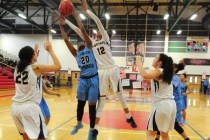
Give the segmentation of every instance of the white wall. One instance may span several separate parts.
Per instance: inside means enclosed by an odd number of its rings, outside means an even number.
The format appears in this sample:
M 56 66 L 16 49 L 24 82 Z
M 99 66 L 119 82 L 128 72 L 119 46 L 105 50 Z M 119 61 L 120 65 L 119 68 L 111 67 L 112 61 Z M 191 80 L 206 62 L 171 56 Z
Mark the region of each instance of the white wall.
M 72 68 L 70 69 L 74 71 L 76 70 L 77 71 L 79 70 L 75 57 L 73 57 L 73 56 L 68 49 L 64 41 L 65 40 L 51 40 L 52 45 L 53 43 L 53 48 L 55 52 L 59 59 L 62 66 L 62 70 L 68 70 L 68 68 Z M 52 59 L 50 57 L 50 63 L 52 63 Z
M 18 57 L 18 53 L 21 48 L 25 46 L 32 46 L 32 47 L 36 44 L 38 44 L 39 45 L 40 55 L 38 59 L 38 63 L 48 64 L 48 55 L 46 51 L 45 52 L 43 45 L 44 47 L 44 42 L 47 38 L 47 35 L 24 35 L 18 34 L 20 35 L 14 34 L 0 34 L 0 49 Z
M 1 49 L 10 53 L 17 56 L 19 51 L 22 47 L 27 45 L 34 46 L 35 43 L 38 43 L 40 46 L 40 55 L 38 59 L 38 63 L 47 64 L 53 63 L 51 59 L 45 50 L 44 51 L 43 42 L 49 37 L 46 35 L 19 35 L 4 34 L 0 34 L 0 49 Z M 54 50 L 60 61 L 62 66 L 62 70 L 66 70 L 70 67 L 73 70 L 79 70 L 75 59 L 71 54 L 67 48 L 63 40 L 53 40 L 49 38 L 52 43 L 53 47 Z M 168 55 L 172 57 L 175 63 L 178 63 L 180 59 L 185 58 L 193 58 L 210 59 L 210 44 L 209 46 L 208 53 L 168 53 Z M 207 75 L 210 75 L 210 66 L 191 66 L 187 65 L 185 68 L 185 72 L 186 70 L 188 74 L 197 74 L 202 75 L 203 72 L 206 72 Z M 126 64 L 126 58 L 124 57 L 114 57 L 114 59 L 116 63 L 116 65 L 121 66 L 125 66 Z M 151 68 L 151 63 L 152 65 L 153 58 L 145 58 L 145 62 L 143 66 Z

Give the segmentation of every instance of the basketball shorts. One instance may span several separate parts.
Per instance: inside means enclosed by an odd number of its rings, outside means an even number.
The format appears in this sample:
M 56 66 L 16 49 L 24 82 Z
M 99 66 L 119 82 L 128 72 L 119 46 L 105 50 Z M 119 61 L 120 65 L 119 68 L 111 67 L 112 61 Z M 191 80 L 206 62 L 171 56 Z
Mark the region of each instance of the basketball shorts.
M 168 132 L 169 131 L 174 129 L 175 120 L 176 114 L 176 105 L 174 100 L 172 99 L 167 99 L 169 100 L 164 100 L 154 103 L 153 102 L 152 109 L 152 113 L 151 111 L 149 119 L 148 121 L 147 130 L 156 131 Z
M 183 104 L 183 109 L 182 110 L 188 109 L 187 108 L 187 96 L 183 96 L 183 100 L 182 98 L 183 102 L 182 101 Z
M 30 103 L 19 104 L 13 103 L 12 106 L 11 111 L 12 117 L 17 128 L 20 134 L 26 133 L 30 139 L 42 139 L 47 138 L 47 128 L 45 124 L 44 118 L 43 116 L 40 108 L 39 105 L 30 102 Z
M 51 117 L 49 109 L 47 104 L 44 98 L 42 97 L 41 101 L 39 106 L 40 106 L 42 113 L 45 119 L 46 118 L 50 118 Z
M 176 100 L 175 99 L 177 111 L 176 116 L 176 122 L 181 123 L 182 121 L 182 115 L 183 105 L 183 101 L 181 97 L 180 99 Z
M 99 84 L 100 94 L 101 96 L 106 95 L 107 95 L 108 92 L 110 88 L 112 89 L 114 93 L 123 91 L 123 89 L 120 76 L 118 69 L 118 67 L 114 66 L 112 67 L 98 70 L 99 78 Z
M 77 95 L 78 100 L 87 101 L 90 103 L 96 103 L 99 97 L 99 80 L 98 76 L 98 75 L 91 78 L 82 78 L 80 77 L 78 86 Z

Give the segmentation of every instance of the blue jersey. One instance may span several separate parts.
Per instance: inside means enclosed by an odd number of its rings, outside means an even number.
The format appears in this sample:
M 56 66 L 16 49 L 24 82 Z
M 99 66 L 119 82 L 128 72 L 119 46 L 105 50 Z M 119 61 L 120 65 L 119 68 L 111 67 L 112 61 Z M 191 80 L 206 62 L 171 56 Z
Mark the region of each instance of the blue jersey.
M 180 83 L 181 91 L 182 95 L 184 93 L 186 93 L 187 89 L 187 83 L 185 81 L 184 83 Z
M 80 76 L 83 77 L 89 77 L 94 75 L 97 74 L 97 66 L 95 57 L 92 50 L 87 47 L 86 47 L 82 50 L 77 52 L 77 56 L 76 61 L 77 59 L 78 66 L 80 69 Z
M 173 94 L 175 98 L 174 97 L 175 101 L 178 100 L 182 99 L 181 84 L 181 83 L 178 76 L 176 75 L 174 75 L 172 80 L 173 86 Z

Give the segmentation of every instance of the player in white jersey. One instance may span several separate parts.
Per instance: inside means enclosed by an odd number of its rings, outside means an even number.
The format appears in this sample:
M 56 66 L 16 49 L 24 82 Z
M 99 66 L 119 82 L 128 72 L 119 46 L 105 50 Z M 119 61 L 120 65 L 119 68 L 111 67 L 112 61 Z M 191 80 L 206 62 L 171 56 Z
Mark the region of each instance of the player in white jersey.
M 19 132 L 22 136 L 23 140 L 36 139 L 46 139 L 47 137 L 47 130 L 41 110 L 39 106 L 42 96 L 42 79 L 41 74 L 44 72 L 50 72 L 59 70 L 61 67 L 60 63 L 53 50 L 50 42 L 46 40 L 45 44 L 45 48 L 51 56 L 53 60 L 54 64 L 50 65 L 40 65 L 42 64 L 34 65 L 34 64 L 37 60 L 37 54 L 38 46 L 34 47 L 36 48 L 35 50 L 32 48 L 28 46 L 24 47 L 20 50 L 18 55 L 20 59 L 15 70 L 14 76 L 15 84 L 15 95 L 12 99 L 13 104 L 12 102 L 11 112 L 14 122 Z
M 150 114 L 149 120 L 148 121 L 147 130 L 146 134 L 147 140 L 154 140 L 155 136 L 158 131 L 160 131 L 160 133 L 162 140 L 169 140 L 170 138 L 168 134 L 169 131 L 174 129 L 174 126 L 176 114 L 176 105 L 174 100 L 173 91 L 172 79 L 173 75 L 173 62 L 172 58 L 164 54 L 160 54 L 155 57 L 155 58 L 152 65 L 155 69 L 148 72 L 146 72 L 142 64 L 140 56 L 136 56 L 136 63 L 139 68 L 139 71 L 144 79 L 151 79 L 152 104 L 152 111 Z
M 88 8 L 86 0 L 82 0 L 82 6 L 83 8 L 91 18 L 95 21 L 97 25 L 99 30 L 96 37 L 96 40 L 93 40 L 93 51 L 96 58 L 98 68 L 99 82 L 100 95 L 99 102 L 97 107 L 96 120 L 93 139 L 96 139 L 98 132 L 98 124 L 105 104 L 106 96 L 109 90 L 110 86 L 116 95 L 117 95 L 120 102 L 126 114 L 127 120 L 127 122 L 132 126 L 130 127 L 136 128 L 137 126 L 134 120 L 129 111 L 124 94 L 122 93 L 123 91 L 120 75 L 118 69 L 118 68 L 115 64 L 114 59 L 113 61 L 110 45 L 110 39 L 99 18 L 92 13 Z M 82 33 L 78 33 L 79 36 Z M 83 38 L 82 36 L 79 37 Z

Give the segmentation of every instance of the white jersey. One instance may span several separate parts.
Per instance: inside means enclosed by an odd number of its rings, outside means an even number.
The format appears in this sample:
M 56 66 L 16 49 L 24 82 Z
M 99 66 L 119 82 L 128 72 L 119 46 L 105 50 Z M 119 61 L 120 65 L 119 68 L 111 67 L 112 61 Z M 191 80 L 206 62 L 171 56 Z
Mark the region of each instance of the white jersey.
M 152 96 L 153 100 L 152 98 L 153 103 L 163 100 L 168 99 L 174 99 L 173 92 L 173 87 L 172 83 L 170 84 L 167 83 L 162 80 L 157 81 L 153 80 L 151 80 L 151 88 Z
M 94 40 L 93 43 L 93 52 L 97 62 L 98 69 L 102 69 L 107 68 L 111 66 L 115 66 L 115 61 L 113 60 L 110 46 L 110 42 L 105 40 L 105 38 L 104 40 L 103 38 L 99 41 Z
M 19 73 L 18 74 L 16 69 L 14 75 L 15 84 L 15 87 L 16 91 L 15 95 L 12 99 L 13 102 L 16 103 L 35 102 L 33 103 L 39 104 L 41 100 L 42 96 L 42 77 L 37 77 L 32 68 L 30 64 L 29 66 L 26 67 L 26 68 L 23 72 Z

